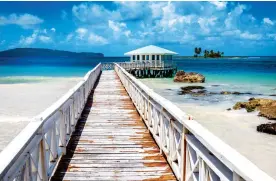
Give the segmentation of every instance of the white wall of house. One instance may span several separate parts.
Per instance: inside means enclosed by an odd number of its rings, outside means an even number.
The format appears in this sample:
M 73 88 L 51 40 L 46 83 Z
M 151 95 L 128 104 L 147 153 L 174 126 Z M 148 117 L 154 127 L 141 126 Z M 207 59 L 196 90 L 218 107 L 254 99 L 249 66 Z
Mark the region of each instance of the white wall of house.
M 154 64 L 155 65 L 161 65 L 162 61 L 167 62 L 171 62 L 172 60 L 172 55 L 153 54 L 141 54 L 137 55 L 134 55 L 130 56 L 130 62 L 138 62 L 136 63 L 150 62 Z M 138 59 L 139 57 L 139 61 Z

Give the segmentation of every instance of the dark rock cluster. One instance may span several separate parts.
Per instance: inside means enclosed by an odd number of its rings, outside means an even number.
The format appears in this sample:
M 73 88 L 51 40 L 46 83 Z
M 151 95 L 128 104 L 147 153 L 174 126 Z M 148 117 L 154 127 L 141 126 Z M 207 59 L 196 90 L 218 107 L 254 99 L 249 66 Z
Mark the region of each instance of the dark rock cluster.
M 257 131 L 266 133 L 276 135 L 276 123 L 269 123 L 265 124 L 262 124 L 258 126 L 257 127 Z

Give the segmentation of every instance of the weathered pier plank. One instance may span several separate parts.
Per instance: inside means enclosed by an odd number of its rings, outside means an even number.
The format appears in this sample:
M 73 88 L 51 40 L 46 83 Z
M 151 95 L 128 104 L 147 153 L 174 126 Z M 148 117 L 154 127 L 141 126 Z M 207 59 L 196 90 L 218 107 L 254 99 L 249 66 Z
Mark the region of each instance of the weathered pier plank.
M 119 79 L 114 71 L 104 71 L 101 76 L 98 84 L 96 88 L 90 96 L 69 143 L 67 147 L 67 154 L 62 157 L 54 175 L 51 180 L 142 180 L 176 180 L 176 179 L 169 165 L 156 144 L 138 113 L 130 98 L 121 83 Z

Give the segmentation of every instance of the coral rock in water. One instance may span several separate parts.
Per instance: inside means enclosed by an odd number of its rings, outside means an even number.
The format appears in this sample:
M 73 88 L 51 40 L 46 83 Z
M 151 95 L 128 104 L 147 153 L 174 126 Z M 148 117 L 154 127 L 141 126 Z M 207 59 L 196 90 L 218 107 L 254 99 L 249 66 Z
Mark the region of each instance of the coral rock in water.
M 181 87 L 181 92 L 179 92 L 180 95 L 191 94 L 189 95 L 196 96 L 202 96 L 206 95 L 206 92 L 205 87 L 201 86 L 187 86 L 185 87 Z
M 259 98 L 260 99 L 251 98 L 250 97 L 249 102 L 237 102 L 233 107 L 234 111 L 235 110 L 239 109 L 244 108 L 248 111 L 246 112 L 251 112 L 256 110 L 260 111 L 259 114 L 259 116 L 265 117 L 271 120 L 276 120 L 276 100 Z
M 195 72 L 191 72 L 187 73 L 181 70 L 177 72 L 174 78 L 174 82 L 178 82 L 193 83 L 204 83 L 205 81 L 205 77 L 201 74 Z

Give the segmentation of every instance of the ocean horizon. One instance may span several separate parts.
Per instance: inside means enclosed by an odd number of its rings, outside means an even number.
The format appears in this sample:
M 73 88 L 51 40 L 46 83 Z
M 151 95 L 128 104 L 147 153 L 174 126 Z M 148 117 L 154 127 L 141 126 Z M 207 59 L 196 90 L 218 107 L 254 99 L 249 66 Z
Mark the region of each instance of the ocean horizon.
M 270 56 L 265 57 L 251 58 L 250 57 L 244 58 L 225 58 L 209 59 L 199 58 L 184 58 L 178 57 L 174 59 L 178 70 L 183 70 L 187 72 L 197 72 L 206 76 L 206 82 L 221 83 L 219 82 L 241 84 L 245 83 L 252 84 L 258 83 L 264 84 L 276 84 L 276 57 Z M 8 83 L 10 79 L 12 84 L 17 82 L 11 79 L 11 77 L 17 77 L 17 81 L 21 77 L 31 76 L 63 77 L 68 77 L 83 76 L 100 62 L 124 62 L 129 61 L 129 57 L 109 57 L 90 59 L 82 59 L 56 58 L 46 59 L 42 57 L 32 57 L 30 58 L 26 57 L 22 58 L 18 57 L 11 60 L 0 57 L 0 79 L 0 83 Z

